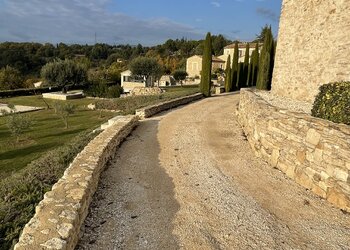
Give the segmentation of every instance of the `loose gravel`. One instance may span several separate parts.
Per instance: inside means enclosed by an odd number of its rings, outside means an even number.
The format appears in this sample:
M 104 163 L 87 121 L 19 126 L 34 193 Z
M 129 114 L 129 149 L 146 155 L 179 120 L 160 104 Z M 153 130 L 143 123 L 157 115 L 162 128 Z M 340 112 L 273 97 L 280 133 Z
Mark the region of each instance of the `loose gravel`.
M 265 100 L 267 102 L 273 106 L 274 106 L 296 112 L 302 112 L 307 114 L 311 114 L 312 106 L 312 104 L 307 102 L 299 101 L 286 97 L 282 97 L 274 95 L 269 91 L 263 91 L 255 90 L 255 93 Z
M 119 149 L 114 160 L 103 174 L 83 229 L 82 236 L 77 249 L 328 249 L 350 249 L 350 216 L 336 208 L 286 177 L 283 173 L 255 157 L 238 123 L 235 113 L 240 98 L 236 93 L 206 99 L 144 121 L 140 125 Z

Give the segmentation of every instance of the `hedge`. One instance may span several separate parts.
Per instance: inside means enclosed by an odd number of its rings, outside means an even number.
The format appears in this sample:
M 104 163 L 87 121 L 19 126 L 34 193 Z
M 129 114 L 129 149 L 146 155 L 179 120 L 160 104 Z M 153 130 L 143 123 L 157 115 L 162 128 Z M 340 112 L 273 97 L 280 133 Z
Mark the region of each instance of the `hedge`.
M 92 133 L 84 132 L 68 143 L 46 153 L 41 157 L 33 161 L 25 168 L 21 171 L 10 176 L 0 181 L 0 250 L 12 248 L 15 244 L 23 227 L 31 219 L 35 212 L 36 205 L 42 200 L 45 193 L 50 190 L 53 184 L 55 184 L 75 157 L 96 135 Z
M 0 98 L 4 98 L 20 96 L 24 96 L 35 95 L 50 92 L 62 91 L 62 88 L 57 86 L 53 86 L 51 87 L 29 88 L 24 89 L 20 89 L 10 90 L 0 91 Z M 76 85 L 72 86 L 68 86 L 69 90 L 83 89 L 86 88 L 86 85 Z
M 317 95 L 313 105 L 312 112 L 312 116 L 325 119 L 337 123 L 342 123 L 350 125 L 350 82 L 337 82 L 326 84 L 321 86 L 319 90 L 319 94 Z

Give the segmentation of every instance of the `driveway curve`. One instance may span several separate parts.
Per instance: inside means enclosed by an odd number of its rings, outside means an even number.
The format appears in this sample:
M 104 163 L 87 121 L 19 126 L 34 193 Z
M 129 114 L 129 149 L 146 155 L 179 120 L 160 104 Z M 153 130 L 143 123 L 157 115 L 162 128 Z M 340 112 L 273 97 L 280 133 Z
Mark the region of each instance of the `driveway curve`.
M 295 183 L 278 170 L 270 167 L 263 161 L 255 157 L 237 121 L 236 112 L 239 100 L 239 94 L 230 94 L 205 99 L 143 121 L 122 145 L 117 152 L 114 160 L 102 174 L 99 186 L 95 195 L 82 231 L 82 237 L 76 249 L 328 249 L 350 249 L 350 215 L 342 212 L 304 188 Z

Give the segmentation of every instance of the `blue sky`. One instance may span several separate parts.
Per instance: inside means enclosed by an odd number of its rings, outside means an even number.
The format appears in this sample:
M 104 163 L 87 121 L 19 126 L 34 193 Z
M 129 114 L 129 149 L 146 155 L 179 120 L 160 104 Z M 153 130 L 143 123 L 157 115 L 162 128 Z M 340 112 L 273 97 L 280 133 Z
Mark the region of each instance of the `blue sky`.
M 191 39 L 202 39 L 209 30 L 214 34 L 223 34 L 226 38 L 247 41 L 253 40 L 265 24 L 271 25 L 276 36 L 282 0 L 175 0 L 171 1 L 161 0 L 0 0 L 0 42 L 7 41 L 26 41 L 59 43 L 57 42 L 90 44 L 94 43 L 96 31 L 98 42 L 113 44 L 134 44 L 153 45 L 162 43 L 168 39 L 184 38 Z

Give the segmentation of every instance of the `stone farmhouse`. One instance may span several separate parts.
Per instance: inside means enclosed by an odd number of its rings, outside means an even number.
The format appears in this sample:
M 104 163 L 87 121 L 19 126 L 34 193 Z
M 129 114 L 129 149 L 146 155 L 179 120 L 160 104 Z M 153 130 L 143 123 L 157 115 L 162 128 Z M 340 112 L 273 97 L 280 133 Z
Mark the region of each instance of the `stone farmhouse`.
M 235 43 L 228 45 L 225 47 L 224 48 L 224 54 L 218 57 L 226 62 L 227 62 L 228 56 L 230 55 L 232 60 L 233 60 Z M 239 56 L 239 63 L 243 63 L 244 61 L 246 51 L 246 47 L 247 43 L 240 43 L 238 44 Z M 250 46 L 249 51 L 249 56 L 251 57 L 252 54 L 255 49 L 256 45 L 256 43 L 249 43 Z M 262 48 L 262 44 L 263 46 L 262 42 L 259 46 L 259 52 Z
M 219 68 L 224 70 L 226 67 L 226 63 L 229 55 L 230 55 L 232 60 L 233 60 L 234 50 L 235 45 L 234 43 L 229 45 L 224 48 L 224 54 L 220 56 L 216 57 L 213 56 L 212 61 L 212 71 L 214 71 Z M 192 78 L 199 77 L 200 77 L 200 72 L 202 68 L 202 56 L 196 55 L 192 56 L 187 59 L 186 68 L 186 72 L 188 73 L 188 77 Z M 239 54 L 239 62 L 244 62 L 246 47 L 247 43 L 240 43 L 238 44 Z M 249 56 L 251 56 L 256 47 L 256 43 L 250 43 Z M 260 51 L 262 47 L 262 43 L 259 47 L 259 51 Z
M 186 71 L 189 77 L 193 78 L 200 77 L 200 73 L 202 68 L 202 56 L 196 55 L 193 56 L 188 58 L 186 64 Z M 225 69 L 225 64 L 227 63 L 223 60 L 217 57 L 212 56 L 212 71 L 214 71 L 217 69 Z
M 137 87 L 152 87 L 154 82 L 153 78 L 151 76 L 149 79 L 145 79 L 145 78 L 132 75 L 132 73 L 130 70 L 126 70 L 126 71 L 121 72 L 121 86 L 122 88 L 123 86 L 124 92 L 128 93 Z

